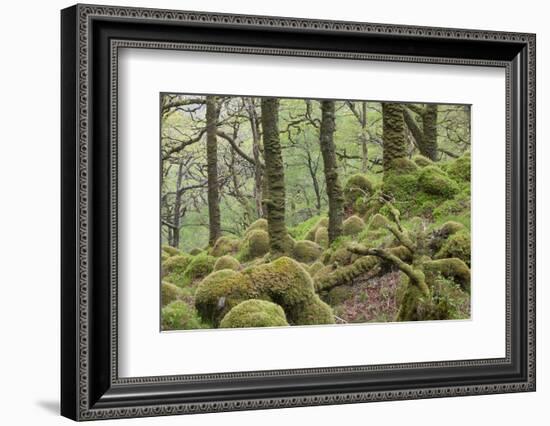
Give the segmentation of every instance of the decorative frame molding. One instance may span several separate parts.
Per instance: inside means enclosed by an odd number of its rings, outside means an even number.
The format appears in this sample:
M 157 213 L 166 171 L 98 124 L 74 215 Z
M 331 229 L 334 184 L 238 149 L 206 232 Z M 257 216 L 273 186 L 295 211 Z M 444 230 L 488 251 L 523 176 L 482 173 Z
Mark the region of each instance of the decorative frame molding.
M 84 5 L 77 5 L 62 11 L 62 165 L 62 415 L 78 420 L 176 414 L 455 396 L 535 390 L 535 38 L 533 34 L 346 22 Z M 185 376 L 169 376 L 120 379 L 117 373 L 117 125 L 117 89 L 118 49 L 124 47 L 231 52 L 243 54 L 290 55 L 348 59 L 492 66 L 506 68 L 507 177 L 506 350 L 506 358 L 443 362 L 232 373 Z M 250 389 L 233 396 L 211 390 L 232 379 L 249 380 L 252 386 L 269 386 L 269 381 L 279 378 L 291 379 L 300 376 L 319 380 L 318 390 L 301 392 L 290 387 L 285 391 L 274 390 L 271 397 L 254 398 Z M 299 38 L 301 34 L 315 33 L 334 40 L 335 50 L 318 47 L 280 46 L 254 46 L 246 40 L 247 29 L 256 33 L 273 32 Z M 479 380 L 467 385 L 444 384 L 445 374 L 456 368 L 466 370 L 491 366 L 505 370 L 509 380 Z M 418 387 L 405 385 L 398 375 L 410 370 L 430 371 L 437 386 Z M 381 373 L 395 376 L 396 385 L 378 389 L 372 381 L 362 388 L 350 384 L 361 375 Z M 214 27 L 236 33 L 237 45 L 213 43 L 199 30 Z M 370 51 L 347 50 L 341 40 L 353 40 L 365 37 L 374 40 Z M 334 375 L 349 377 L 348 391 L 322 392 Z M 399 53 L 399 46 L 388 52 L 388 42 L 420 44 L 418 56 Z M 182 393 L 178 398 L 168 398 L 163 390 L 175 387 L 195 386 L 200 397 Z M 462 56 L 430 55 L 444 45 L 454 47 L 451 53 L 466 52 L 463 46 L 480 48 Z M 159 41 L 139 39 L 139 31 L 125 30 L 127 23 L 139 24 L 145 32 L 158 34 Z M 169 28 L 190 28 L 191 40 L 183 42 L 170 32 Z M 99 255 L 99 246 L 108 253 L 108 261 Z M 98 190 L 107 189 L 106 199 Z M 99 234 L 97 229 L 105 229 L 107 233 Z M 513 253 L 520 259 L 512 262 Z

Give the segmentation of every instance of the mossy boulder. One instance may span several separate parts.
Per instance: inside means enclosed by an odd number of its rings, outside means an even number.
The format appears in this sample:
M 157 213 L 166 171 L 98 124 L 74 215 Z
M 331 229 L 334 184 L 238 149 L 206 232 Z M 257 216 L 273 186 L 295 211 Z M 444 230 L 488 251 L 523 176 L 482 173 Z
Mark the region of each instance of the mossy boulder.
M 311 277 L 314 277 L 317 272 L 325 267 L 325 266 L 321 261 L 317 261 L 315 262 L 309 266 L 308 271 Z
M 316 261 L 321 255 L 323 251 L 322 247 L 318 244 L 314 242 L 306 240 L 302 240 L 296 242 L 293 248 L 292 253 L 292 257 L 296 260 L 300 262 L 306 263 L 310 263 Z
M 332 288 L 327 294 L 325 300 L 332 306 L 336 306 L 341 304 L 352 297 L 354 293 L 352 286 L 346 285 L 343 285 Z
M 164 306 L 178 299 L 181 295 L 181 291 L 179 287 L 172 283 L 163 281 L 161 284 L 161 305 Z
M 344 246 L 336 249 L 332 250 L 328 263 L 333 265 L 340 266 L 348 265 L 352 263 L 358 256 L 352 253 Z
M 440 250 L 436 253 L 435 257 L 436 259 L 453 258 L 458 258 L 465 262 L 467 265 L 471 265 L 471 240 L 470 233 L 464 229 L 452 234 L 443 244 Z
M 323 217 L 309 230 L 305 236 L 304 240 L 315 241 L 315 237 L 317 232 L 319 228 L 323 227 L 327 229 L 328 229 L 328 219 L 329 218 Z
M 364 221 L 359 216 L 353 215 L 346 219 L 343 223 L 343 234 L 346 236 L 355 236 L 362 232 L 365 227 Z
M 224 269 L 239 270 L 241 265 L 240 264 L 238 260 L 231 256 L 227 255 L 226 255 L 217 259 L 214 265 L 214 266 L 213 270 L 216 271 Z
M 175 300 L 161 309 L 161 328 L 163 331 L 174 330 L 186 330 L 203 328 L 199 317 L 195 308 L 180 300 Z
M 410 174 L 416 172 L 418 168 L 417 164 L 409 159 L 405 158 L 397 158 L 392 160 L 388 166 L 388 170 L 393 174 Z
M 422 155 L 415 155 L 412 159 L 416 165 L 420 167 L 424 167 L 429 166 L 434 164 L 434 162 L 428 158 Z
M 437 279 L 440 276 L 453 281 L 459 285 L 465 292 L 470 292 L 471 274 L 468 265 L 460 259 L 456 258 L 447 258 L 424 262 L 422 265 L 428 283 L 434 283 Z
M 372 217 L 369 223 L 369 230 L 374 230 L 383 229 L 391 222 L 383 215 L 378 213 L 373 216 Z
M 268 253 L 270 248 L 269 237 L 268 232 L 260 229 L 255 229 L 249 231 L 245 236 L 241 249 L 239 253 L 238 258 L 243 261 L 246 261 L 260 257 L 261 257 Z
M 240 246 L 240 240 L 226 236 L 222 236 L 215 242 L 214 246 L 210 249 L 210 253 L 212 256 L 219 257 L 230 254 L 238 253 Z
M 197 255 L 192 258 L 183 275 L 184 280 L 183 285 L 187 285 L 199 279 L 203 278 L 212 272 L 216 259 L 216 258 L 207 254 L 203 252 Z
M 326 227 L 322 226 L 316 230 L 314 241 L 322 247 L 327 248 L 329 244 L 329 241 L 328 230 Z
M 294 260 L 287 257 L 281 257 L 272 262 L 251 267 L 239 272 L 228 270 L 223 270 L 215 272 L 204 279 L 199 285 L 195 294 L 195 304 L 202 317 L 216 325 L 226 313 L 238 304 L 249 299 L 258 299 L 271 301 L 281 306 L 285 312 L 288 322 L 293 325 L 323 324 L 335 322 L 330 307 L 322 302 L 315 293 L 311 277 L 302 266 Z
M 345 205 L 347 208 L 359 213 L 364 213 L 366 208 L 366 202 L 374 192 L 374 185 L 369 179 L 369 178 L 362 174 L 354 174 L 346 182 L 344 186 L 344 197 Z
M 196 256 L 202 253 L 203 251 L 202 249 L 198 248 L 194 248 L 189 251 L 189 255 Z
M 251 224 L 249 226 L 245 231 L 245 235 L 252 231 L 259 230 L 267 232 L 268 230 L 268 222 L 265 218 L 260 218 L 255 221 Z
M 221 328 L 239 328 L 262 327 L 272 327 L 289 326 L 284 310 L 278 305 L 268 301 L 255 299 L 251 299 L 240 303 L 230 310 L 222 319 L 219 326 Z
M 436 206 L 433 210 L 433 217 L 436 219 L 440 219 L 451 216 L 460 216 L 464 215 L 469 216 L 470 212 L 471 204 L 471 198 L 470 187 L 464 189 L 452 198 L 445 201 Z
M 184 273 L 186 269 L 190 263 L 193 258 L 187 255 L 174 255 L 176 256 L 169 257 L 166 261 L 162 263 L 162 275 L 165 276 L 171 274 L 179 274 Z
M 468 183 L 471 181 L 471 157 L 469 153 L 467 153 L 448 164 L 447 169 L 447 174 L 457 182 Z
M 162 252 L 166 253 L 168 256 L 172 256 L 181 255 L 182 253 L 177 248 L 167 245 L 163 245 L 162 248 Z
M 428 166 L 421 169 L 418 179 L 419 188 L 428 194 L 439 196 L 443 197 L 447 199 L 451 198 L 459 192 L 458 184 L 437 166 Z

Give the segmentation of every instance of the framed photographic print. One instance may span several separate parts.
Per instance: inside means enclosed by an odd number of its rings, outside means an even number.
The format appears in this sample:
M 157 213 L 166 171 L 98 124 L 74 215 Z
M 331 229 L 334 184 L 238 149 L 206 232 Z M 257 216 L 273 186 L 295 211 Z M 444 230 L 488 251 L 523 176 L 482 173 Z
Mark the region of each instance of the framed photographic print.
M 535 35 L 528 34 L 85 5 L 77 5 L 61 11 L 62 42 L 62 415 L 77 420 L 131 417 L 529 391 L 535 391 Z

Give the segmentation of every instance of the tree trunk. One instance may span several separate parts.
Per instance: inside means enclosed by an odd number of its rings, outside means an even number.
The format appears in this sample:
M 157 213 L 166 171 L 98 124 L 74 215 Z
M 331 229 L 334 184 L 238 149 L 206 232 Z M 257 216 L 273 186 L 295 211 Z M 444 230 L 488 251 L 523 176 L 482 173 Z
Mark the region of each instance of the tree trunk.
M 329 219 L 328 232 L 330 245 L 337 238 L 342 235 L 343 209 L 343 196 L 342 189 L 339 182 L 334 142 L 335 122 L 335 101 L 321 101 L 322 116 L 320 130 L 320 147 L 323 159 L 329 208 Z
M 265 217 L 264 207 L 262 199 L 263 195 L 263 172 L 260 157 L 261 150 L 260 143 L 259 121 L 255 109 L 254 101 L 251 97 L 247 104 L 247 110 L 251 127 L 252 135 L 252 143 L 253 155 L 255 163 L 254 170 L 254 196 L 257 214 L 258 218 Z
M 182 206 L 182 197 L 183 193 L 180 190 L 183 180 L 183 171 L 184 165 L 181 159 L 178 168 L 178 172 L 176 186 L 176 190 L 172 223 L 173 224 L 172 233 L 172 241 L 170 245 L 174 247 L 179 249 L 180 239 L 181 208 Z
M 219 198 L 219 189 L 217 167 L 217 137 L 216 139 L 218 113 L 216 103 L 216 98 L 213 96 L 206 96 L 206 113 L 207 155 L 208 192 L 209 228 L 209 244 L 213 245 L 221 234 Z
M 368 171 L 368 148 L 367 119 L 367 102 L 362 102 L 361 119 L 360 123 L 361 127 L 361 135 L 360 135 L 362 151 L 362 163 L 361 169 L 364 174 Z
M 428 104 L 425 109 L 422 115 L 423 129 L 424 136 L 423 145 L 423 155 L 427 157 L 433 161 L 437 161 L 437 120 L 438 108 L 437 104 Z
M 406 143 L 404 127 L 403 107 L 401 104 L 393 103 L 382 103 L 383 119 L 383 160 L 384 170 L 390 169 L 392 161 L 399 158 L 406 158 L 407 154 L 406 147 Z
M 270 240 L 270 249 L 273 255 L 285 254 L 289 250 L 288 245 L 288 236 L 285 221 L 285 193 L 284 170 L 279 134 L 278 121 L 278 116 L 279 100 L 276 98 L 262 98 L 261 103 L 261 117 L 263 133 L 263 139 L 268 198 L 265 201 L 267 208 L 268 231 Z

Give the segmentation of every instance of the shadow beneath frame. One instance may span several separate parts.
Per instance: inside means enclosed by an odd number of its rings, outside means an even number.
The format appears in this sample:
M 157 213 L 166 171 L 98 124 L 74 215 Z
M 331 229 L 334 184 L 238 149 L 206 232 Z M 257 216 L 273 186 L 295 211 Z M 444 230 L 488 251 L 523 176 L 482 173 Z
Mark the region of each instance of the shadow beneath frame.
M 36 401 L 36 405 L 51 414 L 58 415 L 60 414 L 60 408 L 59 401 L 55 400 L 47 400 L 45 401 Z

